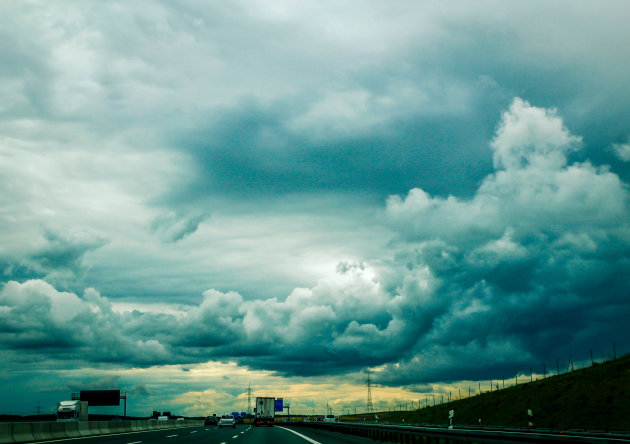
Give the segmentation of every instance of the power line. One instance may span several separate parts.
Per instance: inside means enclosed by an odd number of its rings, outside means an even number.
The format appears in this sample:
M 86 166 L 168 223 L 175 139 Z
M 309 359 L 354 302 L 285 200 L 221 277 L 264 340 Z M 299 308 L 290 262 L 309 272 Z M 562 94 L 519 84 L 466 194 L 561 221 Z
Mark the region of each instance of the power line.
M 248 383 L 247 396 L 248 394 L 247 409 L 247 414 L 250 415 L 252 414 L 251 407 L 251 393 L 252 395 L 251 383 Z
M 368 370 L 367 375 L 367 413 L 373 413 L 374 411 L 372 400 L 371 387 L 371 383 L 370 374 Z

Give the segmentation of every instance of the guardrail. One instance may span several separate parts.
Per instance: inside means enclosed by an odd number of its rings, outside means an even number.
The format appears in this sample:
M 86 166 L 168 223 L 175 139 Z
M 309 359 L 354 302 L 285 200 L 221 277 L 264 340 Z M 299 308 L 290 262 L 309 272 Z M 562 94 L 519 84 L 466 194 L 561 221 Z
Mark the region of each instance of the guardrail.
M 544 443 L 548 444 L 561 443 L 595 443 L 599 444 L 610 443 L 630 443 L 630 435 L 609 433 L 593 435 L 587 432 L 553 431 L 530 429 L 488 429 L 460 427 L 451 429 L 437 426 L 433 427 L 406 426 L 378 424 L 336 423 L 310 422 L 296 423 L 282 424 L 300 427 L 309 427 L 361 436 L 384 442 L 411 444 L 456 443 Z
M 88 421 L 66 422 L 26 422 L 0 423 L 0 443 L 20 443 L 62 438 L 84 437 L 100 435 L 153 430 L 183 427 L 190 427 L 203 425 L 203 420 L 186 420 L 180 421 L 174 420 L 160 421 L 138 420 L 123 420 L 119 421 Z

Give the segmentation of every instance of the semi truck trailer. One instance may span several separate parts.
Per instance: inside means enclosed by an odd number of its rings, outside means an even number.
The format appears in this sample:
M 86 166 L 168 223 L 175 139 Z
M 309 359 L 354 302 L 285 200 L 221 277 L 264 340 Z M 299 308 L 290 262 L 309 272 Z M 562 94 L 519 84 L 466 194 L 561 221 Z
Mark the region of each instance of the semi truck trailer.
M 256 397 L 255 410 L 254 408 L 255 417 L 253 422 L 254 426 L 258 426 L 262 425 L 273 426 L 275 418 L 275 398 L 271 397 Z

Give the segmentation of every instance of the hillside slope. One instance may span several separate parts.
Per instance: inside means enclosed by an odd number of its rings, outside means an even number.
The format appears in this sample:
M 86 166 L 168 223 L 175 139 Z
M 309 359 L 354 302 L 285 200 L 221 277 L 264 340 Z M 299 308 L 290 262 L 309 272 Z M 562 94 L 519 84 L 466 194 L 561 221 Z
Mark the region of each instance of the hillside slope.
M 455 410 L 455 423 L 461 425 L 478 425 L 480 417 L 483 425 L 518 427 L 528 427 L 527 409 L 531 409 L 534 414 L 534 426 L 538 428 L 630 431 L 630 354 L 616 360 L 567 373 L 456 401 L 411 412 L 397 412 L 380 414 L 385 421 L 399 422 L 404 419 L 405 423 L 444 424 L 448 422 L 448 410 Z

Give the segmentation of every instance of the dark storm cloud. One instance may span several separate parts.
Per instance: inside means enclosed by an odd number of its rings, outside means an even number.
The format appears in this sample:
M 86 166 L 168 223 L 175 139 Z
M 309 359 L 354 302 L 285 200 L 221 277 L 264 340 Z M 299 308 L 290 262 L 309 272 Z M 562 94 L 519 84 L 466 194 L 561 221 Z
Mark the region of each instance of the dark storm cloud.
M 29 279 L 41 278 L 63 287 L 81 277 L 84 272 L 83 262 L 85 255 L 102 247 L 107 244 L 106 240 L 87 234 L 65 235 L 45 229 L 42 235 L 42 245 L 33 248 L 29 251 L 20 251 L 19 254 L 6 259 L 2 269 L 2 273 L 6 280 L 12 280 L 23 281 Z
M 503 376 L 560 355 L 601 348 L 616 338 L 619 347 L 630 347 L 623 334 L 629 312 L 627 307 L 630 237 L 627 185 L 606 167 L 597 167 L 588 162 L 568 163 L 568 156 L 583 148 L 582 139 L 571 134 L 555 111 L 534 107 L 517 98 L 503 116 L 491 145 L 495 172 L 487 176 L 470 199 L 434 197 L 417 187 L 404 196 L 390 196 L 383 219 L 398 234 L 392 242 L 393 258 L 377 267 L 364 263 L 340 262 L 335 275 L 320 279 L 312 288 L 296 288 L 286 299 L 246 300 L 236 292 L 205 291 L 201 304 L 182 308 L 179 313 L 152 313 L 139 310 L 116 312 L 107 299 L 88 289 L 83 296 L 60 292 L 41 281 L 8 282 L 0 294 L 0 325 L 7 334 L 2 348 L 46 355 L 57 349 L 56 359 L 69 359 L 79 351 L 84 360 L 140 366 L 170 363 L 191 363 L 227 358 L 256 369 L 274 370 L 284 375 L 310 375 L 340 373 L 369 366 L 386 365 L 377 378 L 384 385 Z
M 31 255 L 29 259 L 34 263 L 37 268 L 44 270 L 63 270 L 78 271 L 81 266 L 81 262 L 85 254 L 96 249 L 101 247 L 107 243 L 104 239 L 75 239 L 67 238 L 52 232 L 48 231 L 43 234 L 47 245 Z
M 310 6 L 288 10 L 293 20 L 284 20 L 283 8 L 257 8 L 244 5 L 203 7 L 186 4 L 138 4 L 124 13 L 115 4 L 101 5 L 99 10 L 77 10 L 53 23 L 42 23 L 29 7 L 15 15 L 39 32 L 21 33 L 9 22 L 0 56 L 16 63 L 6 63 L 6 78 L 24 83 L 25 89 L 44 83 L 37 95 L 16 93 L 15 100 L 26 103 L 47 102 L 45 116 L 78 118 L 94 131 L 115 128 L 116 132 L 143 127 L 165 139 L 162 144 L 192 157 L 198 168 L 189 183 L 175 187 L 165 199 L 167 207 L 178 208 L 184 202 L 218 194 L 271 196 L 284 193 L 330 191 L 368 192 L 379 198 L 419 187 L 433 194 L 470 196 L 479 180 L 491 171 L 487 148 L 499 112 L 516 94 L 542 106 L 557 106 L 577 134 L 585 135 L 587 157 L 599 164 L 610 162 L 612 155 L 603 148 L 623 141 L 630 133 L 630 123 L 617 117 L 629 113 L 624 33 L 618 26 L 628 14 L 613 1 L 594 13 L 590 4 L 558 3 L 528 7 L 483 1 L 483 7 L 414 7 L 404 2 L 383 12 L 377 3 L 359 14 L 329 5 L 343 23 L 356 23 L 339 36 L 330 33 L 331 11 Z M 621 33 L 613 46 L 609 28 Z M 626 180 L 628 167 L 619 165 L 619 173 Z
M 630 260 L 630 216 L 628 207 L 630 112 L 629 9 L 625 2 L 482 2 L 465 3 L 367 2 L 359 9 L 338 3 L 237 2 L 210 6 L 187 2 L 111 2 L 67 7 L 13 2 L 0 8 L 0 182 L 0 273 L 0 347 L 17 368 L 76 367 L 77 360 L 100 366 L 142 367 L 224 360 L 285 375 L 333 375 L 378 365 L 378 384 L 405 384 L 425 392 L 424 382 L 505 376 L 543 362 L 605 349 L 615 340 L 619 350 L 630 350 L 627 331 Z M 56 229 L 41 237 L 41 226 L 63 226 L 71 233 L 88 229 L 100 234 L 75 236 Z M 146 303 L 176 300 L 190 305 L 151 307 Z M 380 243 L 386 228 L 394 236 L 385 254 Z M 386 199 L 381 228 L 371 217 Z M 224 218 L 211 213 L 220 201 Z
M 174 213 L 170 213 L 159 216 L 152 223 L 152 229 L 163 240 L 167 242 L 177 242 L 193 234 L 198 228 L 200 223 L 204 221 L 208 216 L 204 214 L 190 215 L 178 215 Z
M 138 384 L 133 386 L 129 389 L 126 392 L 130 394 L 139 397 L 147 397 L 152 395 L 151 391 L 147 389 L 146 385 L 142 384 Z
M 309 136 L 308 131 L 291 127 L 292 120 L 301 118 L 309 109 L 303 105 L 297 106 L 292 103 L 280 103 L 273 106 L 264 106 L 250 100 L 237 108 L 226 112 L 212 122 L 212 117 L 208 117 L 210 128 L 190 133 L 175 142 L 183 150 L 190 153 L 198 167 L 198 178 L 184 191 L 184 196 L 197 197 L 207 195 L 270 196 L 288 193 L 331 191 L 383 196 L 403 192 L 418 184 L 438 194 L 450 192 L 466 194 L 491 166 L 479 156 L 487 136 L 472 112 L 462 115 L 417 116 L 412 112 L 405 117 L 347 134 L 326 134 Z M 174 196 L 179 202 L 183 196 Z
M 622 278 L 630 272 L 627 186 L 605 167 L 595 167 L 588 162 L 567 164 L 567 155 L 581 147 L 581 139 L 571 135 L 553 111 L 545 111 L 516 100 L 505 115 L 493 143 L 496 172 L 486 178 L 471 201 L 434 198 L 419 190 L 412 190 L 405 199 L 390 198 L 388 210 L 400 233 L 400 241 L 410 258 L 409 268 L 429 267 L 441 283 L 438 293 L 445 303 L 433 324 L 431 331 L 414 346 L 415 356 L 399 366 L 388 368 L 381 377 L 389 383 L 409 383 L 419 380 L 446 380 L 500 376 L 546 362 L 551 363 L 556 357 L 580 354 L 585 358 L 589 348 L 605 350 L 616 337 L 627 345 L 621 333 L 627 312 L 628 283 Z
M 78 392 L 84 390 L 114 390 L 119 388 L 119 381 L 120 377 L 116 376 L 109 376 L 94 380 L 86 381 L 69 381 L 67 389 L 72 392 Z
M 487 147 L 496 125 L 496 117 L 515 96 L 524 96 L 538 105 L 558 108 L 576 133 L 584 136 L 585 149 L 575 155 L 591 159 L 598 164 L 616 162 L 607 147 L 626 139 L 630 124 L 617 116 L 628 114 L 630 90 L 618 71 L 621 54 L 606 39 L 605 17 L 584 24 L 601 39 L 584 41 L 584 36 L 567 29 L 556 29 L 548 20 L 563 13 L 561 7 L 550 8 L 541 26 L 533 30 L 518 24 L 534 17 L 532 9 L 519 7 L 498 7 L 494 15 L 470 11 L 476 19 L 462 23 L 457 16 L 438 16 L 437 21 L 437 42 L 420 38 L 389 47 L 390 54 L 374 54 L 369 64 L 344 66 L 343 75 L 329 76 L 334 88 L 324 86 L 319 82 L 330 73 L 314 71 L 318 76 L 314 88 L 285 94 L 272 99 L 245 98 L 234 104 L 210 110 L 191 130 L 173 137 L 173 146 L 191 155 L 199 167 L 197 178 L 182 194 L 191 198 L 217 193 L 264 196 L 298 192 L 345 191 L 383 196 L 403 193 L 418 186 L 431 194 L 469 196 L 473 194 L 479 181 L 491 172 Z M 628 167 L 617 165 L 622 178 L 628 179 Z M 586 52 L 585 47 L 601 48 L 600 53 Z M 435 43 L 440 50 L 432 49 L 429 43 Z M 580 20 L 582 16 L 574 12 L 573 18 Z M 182 193 L 176 193 L 176 201 L 181 200 Z

